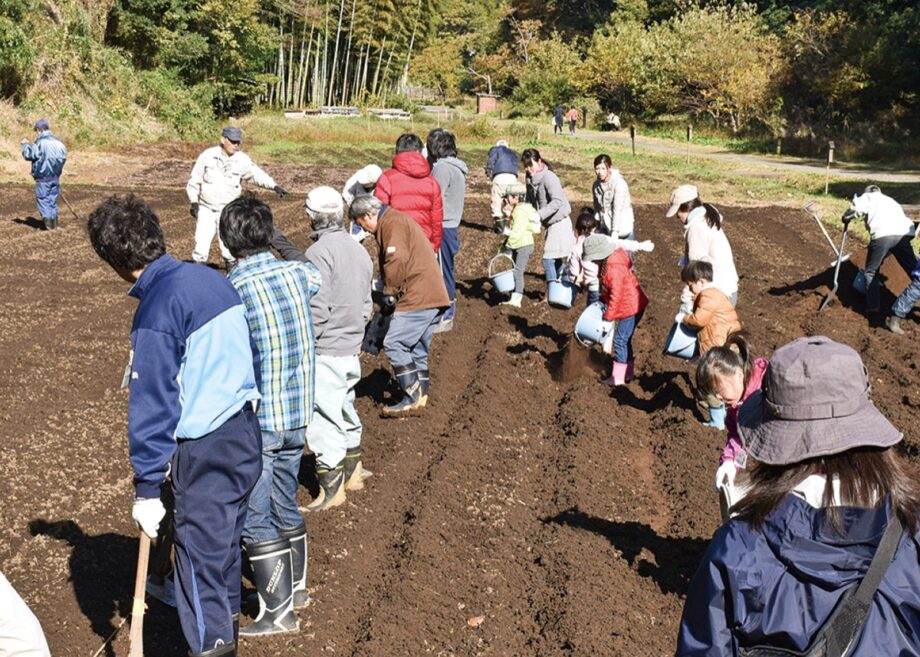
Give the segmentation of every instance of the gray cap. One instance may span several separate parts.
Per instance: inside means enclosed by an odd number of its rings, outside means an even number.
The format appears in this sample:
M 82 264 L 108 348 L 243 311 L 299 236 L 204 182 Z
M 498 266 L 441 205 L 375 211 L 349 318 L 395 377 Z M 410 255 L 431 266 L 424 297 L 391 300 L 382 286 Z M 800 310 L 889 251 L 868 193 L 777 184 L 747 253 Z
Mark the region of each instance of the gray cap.
M 238 127 L 232 126 L 228 126 L 223 128 L 221 136 L 231 141 L 236 142 L 242 142 L 242 130 Z
M 50 128 L 49 122 L 47 119 L 43 118 L 36 121 L 33 127 L 34 130 L 39 131 L 49 130 Z
M 761 389 L 744 402 L 739 411 L 738 428 L 748 454 L 757 461 L 772 465 L 787 465 L 818 457 L 837 454 L 859 447 L 889 447 L 902 440 L 902 435 L 878 410 L 869 399 L 870 388 L 866 370 L 858 353 L 848 346 L 835 342 L 824 336 L 800 338 L 776 350 L 771 358 Z
M 617 249 L 617 240 L 603 234 L 595 233 L 587 237 L 583 244 L 584 260 L 593 261 L 604 260 Z

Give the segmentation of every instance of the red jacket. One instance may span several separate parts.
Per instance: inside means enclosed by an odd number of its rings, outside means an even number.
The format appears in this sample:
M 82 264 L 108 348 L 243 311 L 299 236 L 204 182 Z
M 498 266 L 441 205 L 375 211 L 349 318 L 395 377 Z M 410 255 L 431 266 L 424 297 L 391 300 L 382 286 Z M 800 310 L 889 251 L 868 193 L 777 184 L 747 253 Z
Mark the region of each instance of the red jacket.
M 601 299 L 606 305 L 603 317 L 605 321 L 627 318 L 638 314 L 647 306 L 648 300 L 632 270 L 632 263 L 629 255 L 622 248 L 618 248 L 608 257 L 601 280 Z
M 375 196 L 383 203 L 410 216 L 419 224 L 435 251 L 439 251 L 443 230 L 443 209 L 441 191 L 437 182 L 430 174 L 430 167 L 420 152 L 408 151 L 396 155 L 393 160 L 393 168 L 384 172 L 376 183 Z

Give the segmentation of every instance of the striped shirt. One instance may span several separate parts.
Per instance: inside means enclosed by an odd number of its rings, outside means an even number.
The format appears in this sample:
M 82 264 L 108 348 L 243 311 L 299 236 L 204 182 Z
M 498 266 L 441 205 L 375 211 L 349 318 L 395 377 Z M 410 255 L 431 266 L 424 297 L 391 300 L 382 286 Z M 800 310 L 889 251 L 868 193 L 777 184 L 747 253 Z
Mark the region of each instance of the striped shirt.
M 321 288 L 322 276 L 314 264 L 279 260 L 271 252 L 263 252 L 241 260 L 229 273 L 229 280 L 237 290 L 244 304 L 253 345 L 260 357 L 262 400 L 257 412 L 261 428 L 267 431 L 291 430 L 306 426 L 311 420 L 314 400 L 315 350 L 309 299 Z

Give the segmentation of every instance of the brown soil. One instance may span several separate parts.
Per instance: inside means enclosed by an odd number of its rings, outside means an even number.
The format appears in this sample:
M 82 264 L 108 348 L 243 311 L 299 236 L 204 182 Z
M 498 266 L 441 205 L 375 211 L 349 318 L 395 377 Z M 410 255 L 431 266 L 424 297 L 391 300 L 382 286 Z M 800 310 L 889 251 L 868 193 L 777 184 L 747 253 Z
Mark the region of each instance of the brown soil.
M 636 333 L 637 381 L 614 392 L 597 381 L 608 365 L 602 355 L 567 344 L 577 314 L 541 306 L 540 258 L 532 258 L 523 309 L 497 307 L 484 273 L 498 240 L 490 230 L 482 174 L 474 177 L 458 262 L 461 296 L 455 330 L 434 340 L 430 405 L 422 417 L 383 421 L 376 413 L 393 388 L 385 359 L 366 357 L 357 405 L 365 422 L 365 463 L 375 475 L 336 510 L 309 516 L 311 606 L 303 612 L 300 634 L 246 641 L 240 654 L 453 655 L 664 655 L 672 652 L 683 596 L 706 543 L 718 524 L 718 503 L 711 484 L 723 435 L 700 426 L 685 363 L 661 355 L 661 346 L 679 302 L 680 227 L 657 207 L 638 208 L 639 236 L 656 241 L 654 253 L 638 255 L 637 273 L 652 302 Z M 131 476 L 126 447 L 126 394 L 119 389 L 134 304 L 124 283 L 96 259 L 80 224 L 66 212 L 56 233 L 37 231 L 30 187 L 2 186 L 0 239 L 0 369 L 4 378 L 0 497 L 0 567 L 41 619 L 54 655 L 93 655 L 129 612 L 137 543 L 130 515 Z M 920 444 L 912 431 L 920 419 L 916 341 L 868 324 L 849 286 L 856 266 L 844 264 L 838 301 L 819 316 L 815 311 L 830 282 L 830 251 L 809 217 L 796 210 L 765 208 L 727 211 L 729 234 L 742 278 L 739 312 L 762 354 L 802 334 L 827 334 L 858 349 L 870 370 L 876 404 L 907 435 L 906 450 L 916 460 Z M 191 253 L 193 229 L 183 188 L 191 154 L 132 174 L 128 180 L 161 216 L 170 247 L 181 258 Z M 299 193 L 286 201 L 272 201 L 278 221 L 297 244 L 307 240 L 300 202 L 309 184 L 344 180 L 350 172 L 288 167 L 278 178 Z M 151 600 L 145 629 L 147 655 L 184 655 L 173 611 Z M 71 185 L 64 191 L 83 220 L 108 191 Z M 102 655 L 127 655 L 129 637 L 125 626 Z M 306 458 L 301 503 L 316 490 Z M 889 286 L 899 293 L 907 279 L 888 268 Z M 916 336 L 915 314 L 905 327 Z

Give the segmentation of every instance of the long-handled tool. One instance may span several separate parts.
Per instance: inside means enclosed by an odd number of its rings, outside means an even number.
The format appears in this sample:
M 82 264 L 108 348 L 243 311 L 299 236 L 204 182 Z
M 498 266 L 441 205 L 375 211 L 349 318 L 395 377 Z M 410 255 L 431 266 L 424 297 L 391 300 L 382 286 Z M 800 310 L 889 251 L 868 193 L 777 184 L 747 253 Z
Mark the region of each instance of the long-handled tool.
M 817 213 L 814 209 L 815 201 L 811 201 L 803 207 L 803 211 L 810 215 L 815 221 L 829 244 L 834 254 L 836 259 L 840 259 L 840 252 L 821 221 Z M 850 253 L 843 256 L 843 261 L 850 259 Z M 836 260 L 831 262 L 831 265 L 835 265 Z
M 75 219 L 79 222 L 81 221 L 80 217 L 77 214 L 72 206 L 63 194 L 61 192 L 60 197 L 64 202 L 73 215 Z
M 142 530 L 140 536 L 137 568 L 133 601 L 131 614 L 130 643 L 129 657 L 143 657 L 143 622 L 145 611 L 146 583 L 151 540 Z
M 847 237 L 849 223 L 845 221 L 840 246 L 838 251 L 838 256 L 834 270 L 833 286 L 830 292 L 825 296 L 820 305 L 818 310 L 819 314 L 830 302 L 836 295 L 838 289 L 839 279 L 839 273 L 841 265 L 845 258 L 844 253 Z

